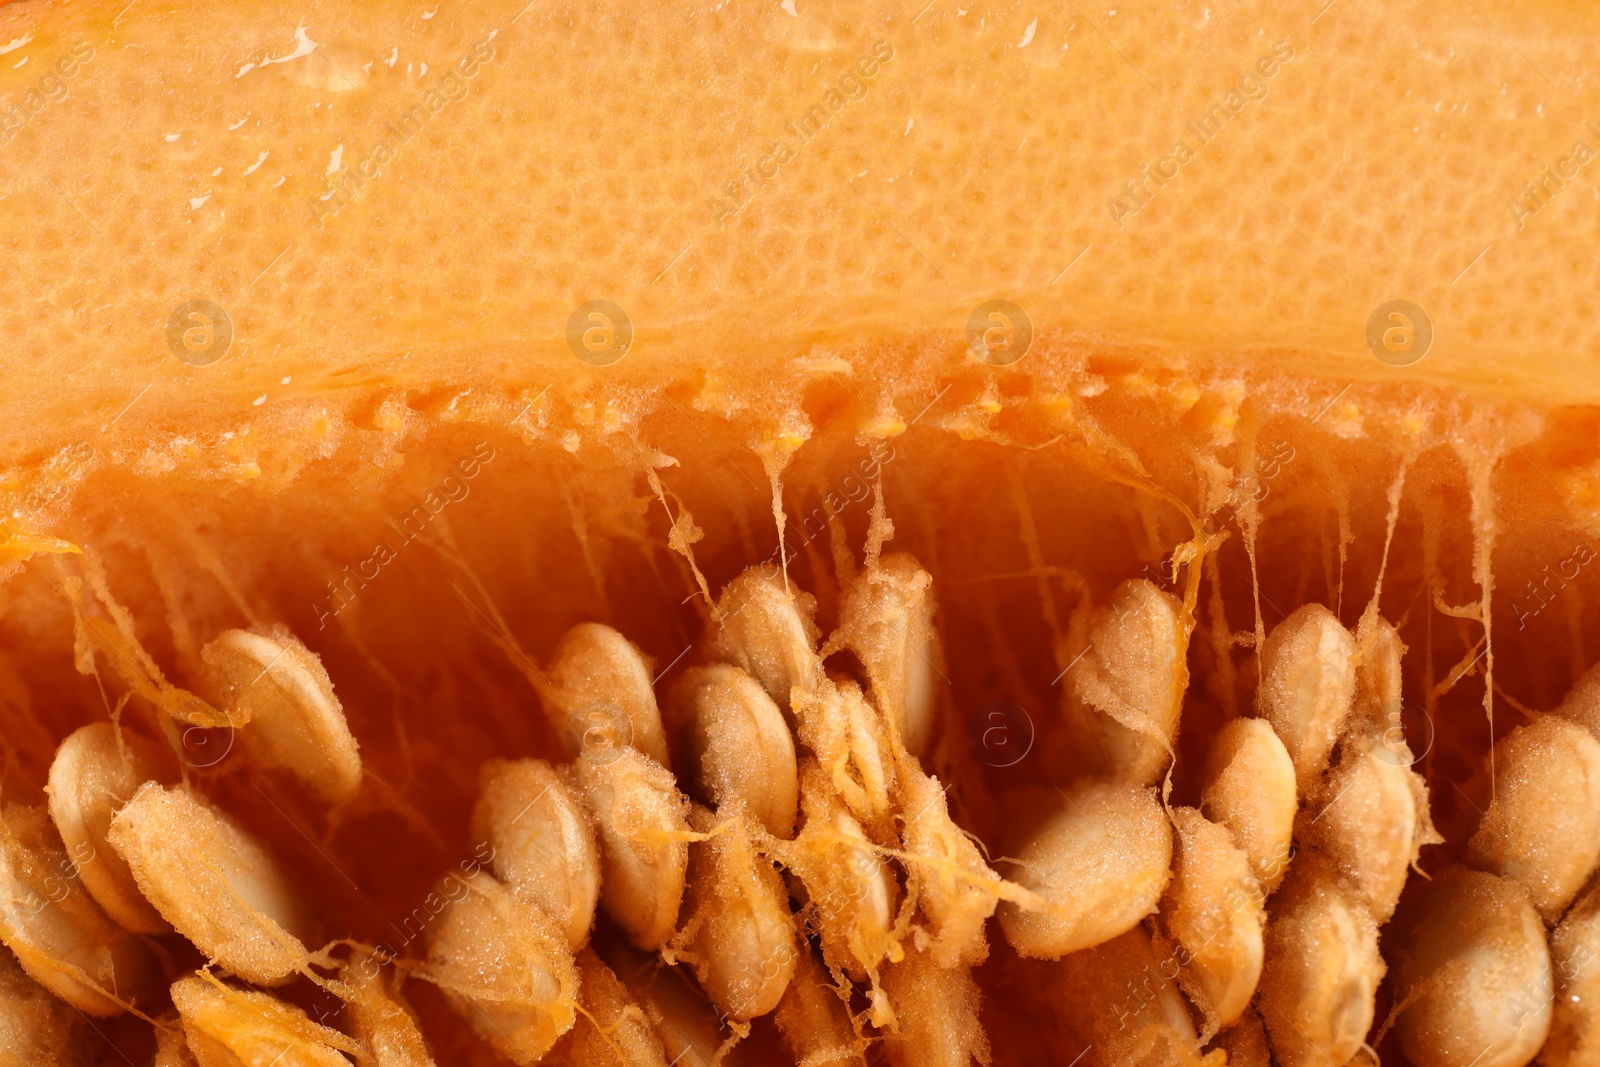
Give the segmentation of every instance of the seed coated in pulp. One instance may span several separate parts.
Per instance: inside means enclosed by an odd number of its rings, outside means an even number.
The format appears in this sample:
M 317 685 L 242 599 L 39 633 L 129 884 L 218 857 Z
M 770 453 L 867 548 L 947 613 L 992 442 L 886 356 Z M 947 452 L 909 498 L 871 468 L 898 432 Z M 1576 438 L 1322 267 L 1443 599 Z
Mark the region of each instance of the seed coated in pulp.
M 596 623 L 582 623 L 571 628 L 560 640 L 544 673 L 549 683 L 541 692 L 558 736 L 564 739 L 572 757 L 598 746 L 632 747 L 667 768 L 671 765 L 657 701 L 651 683 L 651 664 L 636 647 L 614 628 Z
M 998 911 L 1001 926 L 1012 945 L 1024 956 L 1052 958 L 1099 945 L 1129 930 L 1154 911 L 1170 877 L 1173 830 L 1153 790 L 1133 782 L 1085 778 L 1066 788 L 1061 808 L 1017 854 L 1016 881 L 1040 897 L 1037 903 L 1002 902 Z
M 1358 1052 L 1374 1020 L 1376 991 L 1386 969 L 1377 949 L 1377 926 L 1361 901 L 1344 888 L 1336 871 L 1314 856 L 1297 857 L 1286 881 L 1270 902 L 1264 949 L 1265 961 L 1259 987 L 1261 1000 L 1272 1008 L 1262 1013 L 1274 1057 L 1280 1067 L 1319 1067 L 1329 1062 L 1345 1064 Z
M 628 748 L 613 760 L 581 759 L 576 762 L 576 779 L 589 815 L 598 832 L 602 850 L 601 906 L 639 948 L 649 952 L 664 946 L 672 936 L 686 883 L 689 841 L 694 836 L 687 820 L 687 801 L 677 789 L 671 773 L 650 758 Z
M 1547 924 L 1556 922 L 1600 863 L 1600 744 L 1584 729 L 1562 718 L 1546 715 L 1502 738 L 1494 747 L 1495 798 L 1469 843 L 1466 863 L 1519 882 Z
M 110 722 L 101 722 L 82 727 L 63 741 L 50 768 L 47 790 L 49 812 L 69 854 L 91 858 L 76 865 L 83 885 L 114 921 L 134 932 L 157 935 L 171 931 L 168 924 L 141 893 L 128 866 L 109 843 L 108 836 L 113 816 L 143 783 L 163 776 L 160 769 L 171 762 L 153 743 L 130 731 L 119 732 Z
M 147 1006 L 158 997 L 161 979 L 157 960 L 145 942 L 114 924 L 83 887 L 75 872 L 76 863 L 90 863 L 92 856 L 69 856 L 44 808 L 10 804 L 0 811 L 0 937 L 32 978 L 80 1011 L 97 1016 L 113 1016 L 131 1005 Z
M 480 796 L 471 821 L 474 840 L 486 842 L 492 850 L 494 872 L 514 894 L 529 900 L 562 926 L 573 949 L 587 942 L 600 892 L 601 860 L 596 834 L 570 775 L 540 760 L 526 759 L 513 762 L 494 760 L 485 764 L 480 773 Z
M 172 927 L 191 941 L 206 956 L 231 973 L 255 984 L 272 985 L 287 979 L 305 962 L 310 923 L 296 888 L 269 852 L 225 815 L 190 792 L 152 782 L 143 786 L 113 819 L 109 835 L 112 846 L 127 863 L 141 891 Z
M 1294 765 L 1299 791 L 1304 797 L 1328 763 L 1329 757 L 1351 711 L 1355 693 L 1354 637 L 1327 608 L 1313 603 L 1295 611 L 1269 633 L 1260 658 L 1261 680 L 1257 698 L 1259 715 L 1269 723 L 1283 743 Z
M 535 906 L 517 898 L 491 876 L 481 872 L 472 879 L 449 881 L 437 891 L 451 902 L 430 929 L 427 966 L 419 975 L 437 986 L 460 1015 L 502 1055 L 522 1067 L 537 1063 L 575 1022 L 579 976 L 564 930 Z
M 1443 874 L 1421 895 L 1414 912 L 1395 918 L 1406 944 L 1396 957 L 1395 990 L 1398 999 L 1408 1001 L 1395 1026 L 1402 1050 L 1419 1067 L 1520 1067 L 1534 1059 L 1550 1030 L 1552 1014 L 1552 970 L 1542 922 L 1522 886 L 1488 873 L 1458 868 Z
M 1227 722 L 1213 739 L 1207 758 L 1201 810 L 1209 818 L 1227 827 L 1248 857 L 1252 869 L 1267 895 L 1279 887 L 1288 869 L 1298 798 L 1294 766 L 1286 749 L 1271 725 L 1263 719 L 1239 718 Z
M 798 802 L 798 774 L 793 736 L 779 708 L 754 679 L 739 668 L 724 663 L 689 670 L 676 690 L 674 705 L 682 772 L 696 797 L 717 810 L 732 802 L 740 802 L 769 833 L 787 839 L 794 834 Z
M 1227 829 L 1210 822 L 1194 808 L 1178 807 L 1171 810 L 1176 833 L 1172 877 L 1161 902 L 1161 924 L 1179 965 L 1178 980 L 1206 1019 L 1206 1037 L 1237 1022 L 1256 991 L 1263 964 L 1264 899 L 1245 853 L 1235 845 Z
M 1148 785 L 1160 781 L 1170 763 L 1188 677 L 1184 656 L 1187 640 L 1181 617 L 1181 602 L 1146 580 L 1131 580 L 1118 587 L 1109 603 L 1097 610 L 1090 625 L 1087 651 L 1067 675 L 1069 698 L 1096 713 L 1092 720 L 1100 732 L 1106 771 L 1125 780 Z
M 266 632 L 227 630 L 201 649 L 210 684 L 217 701 L 237 721 L 249 720 L 239 733 L 255 762 L 292 774 L 317 796 L 329 803 L 339 803 L 353 796 L 361 785 L 362 769 L 358 748 L 330 679 L 318 656 L 282 627 Z
M 349 1062 L 340 1050 L 356 1053 L 364 1050 L 346 1035 L 313 1021 L 304 1011 L 261 992 L 231 987 L 208 973 L 189 976 L 173 984 L 171 994 L 197 1067 L 230 1067 L 274 1063 L 302 1065 L 306 1067 L 348 1067 Z

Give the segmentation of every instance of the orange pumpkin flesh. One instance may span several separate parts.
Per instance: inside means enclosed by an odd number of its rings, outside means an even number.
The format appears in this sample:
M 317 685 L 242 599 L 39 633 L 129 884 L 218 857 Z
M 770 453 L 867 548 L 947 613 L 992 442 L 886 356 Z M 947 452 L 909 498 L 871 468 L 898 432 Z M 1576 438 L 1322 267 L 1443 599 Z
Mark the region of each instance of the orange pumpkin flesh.
M 101 657 L 100 684 L 76 670 L 68 578 L 96 560 L 150 655 L 176 686 L 198 677 L 200 646 L 227 627 L 284 623 L 323 658 L 371 772 L 358 800 L 331 813 L 281 778 L 252 779 L 231 752 L 205 781 L 212 796 L 276 849 L 319 905 L 327 933 L 405 948 L 406 918 L 470 844 L 467 825 L 484 759 L 560 752 L 527 679 L 570 625 L 590 619 L 614 624 L 668 672 L 696 662 L 706 610 L 695 567 L 713 594 L 749 564 L 776 557 L 817 600 L 824 633 L 838 616 L 831 522 L 859 560 L 878 485 L 894 538 L 935 576 L 953 730 L 966 741 L 951 814 L 998 852 L 1008 791 L 1057 784 L 1060 653 L 1075 610 L 1137 576 L 1187 594 L 1196 624 L 1172 802 L 1194 804 L 1207 740 L 1224 719 L 1252 706 L 1255 639 L 1304 602 L 1326 603 L 1352 628 L 1372 597 L 1406 642 L 1406 726 L 1447 844 L 1423 853 L 1427 870 L 1456 859 L 1477 818 L 1463 786 L 1525 707 L 1551 709 L 1597 655 L 1593 526 L 1600 489 L 1594 414 L 1600 361 L 1594 176 L 1573 145 L 1600 146 L 1590 11 L 1575 5 L 1451 9 L 1342 0 L 1330 9 L 892 7 L 617 9 L 363 5 L 149 7 L 20 1 L 0 8 L 0 41 L 26 40 L 0 62 L 0 104 L 22 100 L 48 69 L 65 91 L 0 135 L 0 216 L 10 293 L 0 313 L 5 529 L 0 615 L 5 797 L 35 803 L 59 739 L 104 715 L 126 687 Z M 1031 973 L 994 934 L 982 1016 L 1000 1064 L 1076 1055 L 1021 977 Z M 1436 334 L 1421 361 L 1392 367 L 1367 350 L 1368 317 L 1392 298 L 1422 306 Z M 1034 334 L 1020 361 L 990 366 L 968 351 L 968 318 L 993 298 L 1022 307 Z M 585 363 L 573 309 L 594 298 L 622 307 L 635 332 L 619 363 Z M 225 356 L 168 348 L 168 317 L 191 298 L 221 306 L 234 332 Z M 415 998 L 440 1063 L 493 1062 L 487 1048 L 425 990 Z M 994 710 L 1034 747 L 1015 763 L 982 757 Z M 435 90 L 448 96 L 403 140 L 385 127 Z M 1177 143 L 1193 153 L 1163 185 L 1144 177 Z M 784 1055 L 770 1023 L 759 1023 L 743 1055 Z M 1229 116 L 1204 143 L 1189 128 L 1216 104 Z M 139 1049 L 140 1025 L 122 1021 L 108 1039 Z M 1190 542 L 1206 551 L 1173 575 L 1171 553 Z M 1227 104 L 1248 70 L 1265 95 Z M 1576 177 L 1524 190 L 1570 158 Z

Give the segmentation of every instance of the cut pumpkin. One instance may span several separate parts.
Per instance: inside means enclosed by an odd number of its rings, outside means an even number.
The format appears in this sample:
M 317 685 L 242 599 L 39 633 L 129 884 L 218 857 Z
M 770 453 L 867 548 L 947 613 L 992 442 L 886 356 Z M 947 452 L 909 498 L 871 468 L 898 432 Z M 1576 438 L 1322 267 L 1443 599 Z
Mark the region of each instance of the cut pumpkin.
M 118 871 L 84 870 L 104 829 L 10 860 L 32 889 L 11 906 L 0 1029 L 52 1026 L 62 1062 L 180 1055 L 176 1016 L 161 999 L 88 1032 L 37 981 L 108 1014 L 131 1002 L 78 935 L 90 928 L 192 989 L 209 960 L 186 940 L 185 892 L 212 884 L 205 914 L 269 912 L 267 886 L 293 890 L 323 946 L 284 933 L 261 1011 L 307 1012 L 307 1063 L 388 1052 L 396 1063 L 617 1062 L 1165 1063 L 1366 1062 L 1467 1067 L 1458 1019 L 1484 959 L 1512 959 L 1537 987 L 1479 1019 L 1500 1063 L 1524 1064 L 1553 1024 L 1546 1064 L 1578 1063 L 1593 1025 L 1560 991 L 1593 971 L 1586 941 L 1600 810 L 1590 810 L 1600 632 L 1600 13 L 1579 3 L 1130 5 L 664 5 L 103 3 L 14 0 L 0 20 L 0 789 L 32 821 L 82 809 L 102 828 L 149 745 L 170 747 L 183 773 L 150 795 L 219 817 L 265 869 L 237 877 L 208 835 L 150 819 L 133 870 L 146 893 L 166 848 L 197 873 L 148 907 Z M 536 782 L 560 782 L 573 827 L 591 821 L 606 870 L 593 929 L 546 911 L 549 885 L 590 885 L 595 848 L 550 848 Z M 67 790 L 61 742 L 108 721 L 102 763 L 119 796 Z M 1463 948 L 1436 911 L 1459 885 L 1516 913 Z M 493 836 L 471 829 L 485 763 L 527 758 L 556 766 L 495 785 Z M 699 923 L 768 921 L 777 907 L 808 937 L 739 938 Z M 1231 971 L 1235 957 L 1264 975 L 1248 1005 Z M 696 871 L 749 898 L 710 905 Z M 1183 879 L 1169 891 L 1171 847 L 1176 813 Z M 1232 954 L 1207 934 L 1263 934 Z M 490 933 L 531 961 L 507 968 Z M 1370 780 L 1394 803 L 1341 789 Z

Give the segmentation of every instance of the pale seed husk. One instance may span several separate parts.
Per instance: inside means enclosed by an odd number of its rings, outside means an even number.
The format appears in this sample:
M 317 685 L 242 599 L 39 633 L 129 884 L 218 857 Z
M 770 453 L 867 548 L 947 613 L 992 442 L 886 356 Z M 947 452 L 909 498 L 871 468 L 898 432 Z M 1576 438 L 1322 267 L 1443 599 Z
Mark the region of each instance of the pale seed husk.
M 330 988 L 345 1001 L 351 1034 L 374 1060 L 374 1067 L 434 1067 L 434 1060 L 418 1022 L 401 992 L 397 983 L 376 952 L 359 947 Z
M 1260 654 L 1260 682 L 1257 694 L 1257 713 L 1271 725 L 1289 753 L 1302 797 L 1311 790 L 1326 767 L 1353 707 L 1356 683 L 1354 637 L 1325 606 L 1311 603 L 1295 611 L 1269 633 Z
M 521 1067 L 536 1064 L 575 1023 L 579 976 L 564 931 L 537 907 L 515 896 L 490 875 L 481 872 L 472 878 L 447 881 L 439 890 L 450 902 L 429 928 L 427 966 L 419 974 L 441 990 L 452 1006 L 496 1051 Z
M 693 794 L 715 810 L 736 800 L 772 835 L 789 839 L 794 833 L 798 802 L 798 780 L 794 739 L 780 710 L 759 684 L 739 668 L 724 663 L 690 669 L 675 691 L 673 718 L 683 774 Z
M 1530 724 L 1516 729 L 1494 745 L 1494 799 L 1469 843 L 1465 862 L 1515 881 L 1523 887 L 1547 924 L 1555 924 L 1600 863 L 1600 743 L 1581 727 L 1557 716 L 1541 716 Z
M 987 957 L 986 923 L 999 904 L 1000 877 L 989 868 L 975 844 L 950 817 L 945 791 L 938 780 L 922 773 L 921 768 L 901 763 L 899 775 L 903 860 L 910 890 L 916 894 L 919 909 L 928 922 L 932 936 L 927 949 L 930 958 L 941 967 L 976 966 Z
M 297 1067 L 350 1067 L 342 1051 L 356 1053 L 362 1048 L 343 1033 L 313 1021 L 304 1011 L 261 992 L 229 986 L 208 973 L 186 977 L 174 983 L 170 991 L 197 1067 L 266 1067 L 269 1063 Z
M 790 715 L 792 690 L 812 690 L 822 681 L 822 666 L 816 650 L 819 633 L 813 621 L 815 598 L 786 583 L 783 576 L 752 566 L 731 581 L 718 598 L 711 625 L 710 652 L 717 658 L 740 667 L 758 681 L 781 710 Z
M 801 939 L 794 973 L 775 1014 L 775 1021 L 798 1067 L 815 1067 L 861 1061 L 865 1041 L 857 1035 L 844 1001 L 807 941 Z
M 894 928 L 899 885 L 862 826 L 830 788 L 827 774 L 808 757 L 801 765 L 802 828 L 793 842 L 774 844 L 778 856 L 803 885 L 812 930 L 819 935 L 823 957 L 830 970 L 846 973 L 855 981 L 871 981 L 884 961 L 898 959 L 904 953 Z
M 584 757 L 574 765 L 580 793 L 598 833 L 602 856 L 601 906 L 639 948 L 650 952 L 666 944 L 673 934 L 686 882 L 689 840 L 694 836 L 687 821 L 688 802 L 678 791 L 670 771 L 633 749 L 624 749 L 608 760 Z
M 127 863 L 142 893 L 178 932 L 188 938 L 202 953 L 228 971 L 255 984 L 270 985 L 285 981 L 303 965 L 308 954 L 303 940 L 310 936 L 310 921 L 297 889 L 272 855 L 227 816 L 191 792 L 149 782 L 114 817 L 108 839 Z
M 938 671 L 943 656 L 934 622 L 935 604 L 931 591 L 932 577 L 909 553 L 888 554 L 860 575 L 841 600 L 839 625 L 829 639 L 827 647 L 849 649 L 864 667 L 872 703 L 891 721 L 908 753 L 920 756 L 927 747 L 934 728 Z
M 1403 1051 L 1417 1067 L 1448 1067 L 1476 1062 L 1477 1067 L 1521 1067 L 1534 1059 L 1549 1032 L 1552 1018 L 1552 968 L 1543 925 L 1523 888 L 1514 882 L 1483 872 L 1457 868 L 1442 874 L 1397 919 L 1394 986 L 1397 1002 L 1405 1004 L 1394 1027 Z
M 1252 870 L 1267 895 L 1275 891 L 1287 873 L 1292 852 L 1292 836 L 1299 803 L 1294 766 L 1280 738 L 1264 719 L 1241 718 L 1228 721 L 1212 740 L 1206 763 L 1201 811 L 1210 819 L 1228 828 L 1237 844 L 1248 856 Z
M 1079 710 L 1069 709 L 1070 719 L 1093 724 L 1098 733 L 1103 765 L 1097 769 L 1124 780 L 1149 785 L 1160 781 L 1171 763 L 1188 675 L 1185 657 L 1187 634 L 1182 620 L 1182 603 L 1147 580 L 1131 580 L 1117 587 L 1108 603 L 1096 611 L 1089 625 L 1087 650 L 1066 674 L 1067 700 Z
M 1306 855 L 1297 859 L 1285 883 L 1271 901 L 1265 939 L 1265 962 L 1259 987 L 1261 1000 L 1272 1007 L 1263 1016 L 1274 1057 L 1280 1067 L 1318 1067 L 1328 1062 L 1344 1064 L 1358 1052 L 1373 1022 L 1376 989 L 1386 970 L 1377 948 L 1377 926 L 1364 904 L 1345 887 L 1337 872 L 1318 856 Z
M 1009 941 L 1022 955 L 1053 958 L 1099 945 L 1130 930 L 1154 910 L 1169 880 L 1173 840 L 1171 826 L 1153 790 L 1136 783 L 1107 779 L 1084 779 L 1067 786 L 1060 808 L 1017 853 L 1014 880 L 1038 896 L 1038 901 L 1024 904 L 1005 901 L 998 908 L 999 921 Z
M 1422 845 L 1441 840 L 1432 830 L 1425 808 L 1418 812 L 1419 777 L 1396 757 L 1396 750 L 1374 737 L 1351 732 L 1339 747 L 1339 760 L 1309 797 L 1300 814 L 1296 839 L 1331 862 L 1380 925 L 1388 921 L 1398 903 L 1412 864 L 1417 861 Z M 1427 836 L 1419 836 L 1419 828 L 1424 828 Z
M 1130 1064 L 1201 1067 L 1200 1046 L 1186 1001 L 1174 981 L 1176 961 L 1157 952 L 1145 927 L 1139 925 L 1094 948 L 1070 954 L 1038 973 L 1046 984 L 1043 991 L 1045 1007 L 1073 1040 L 1084 1046 L 1079 1067 L 1123 1067 Z
M 77 865 L 80 881 L 113 920 L 131 931 L 154 935 L 170 932 L 170 927 L 140 891 L 127 864 L 111 846 L 107 837 L 113 817 L 144 782 L 161 777 L 170 761 L 158 747 L 133 731 L 121 731 L 108 721 L 82 727 L 62 742 L 51 765 L 47 789 L 49 813 L 70 855 L 89 857 Z
M 210 690 L 235 722 L 245 722 L 239 734 L 253 762 L 290 773 L 321 799 L 332 804 L 347 800 L 358 791 L 363 777 L 358 747 L 329 677 L 318 656 L 283 627 L 256 632 L 234 629 L 223 632 L 201 649 Z
M 473 839 L 487 843 L 492 850 L 494 873 L 516 894 L 532 902 L 562 926 L 574 950 L 587 941 L 600 892 L 601 858 L 595 831 L 569 772 L 536 759 L 488 762 L 480 771 L 480 796 L 472 818 Z
M 828 777 L 831 790 L 842 800 L 851 813 L 880 839 L 890 837 L 894 783 L 894 763 L 884 720 L 867 701 L 854 680 L 830 677 L 811 689 L 795 690 L 793 708 L 798 726 L 796 735 Z
M 692 845 L 683 931 L 679 938 L 702 990 L 724 1016 L 743 1022 L 774 1010 L 793 975 L 797 955 L 796 926 L 781 877 L 757 847 L 751 820 L 736 805 L 713 816 L 703 808 L 696 811 L 693 825 L 709 837 Z
M 617 746 L 634 748 L 668 769 L 672 765 L 652 684 L 651 661 L 618 631 L 603 624 L 589 622 L 573 626 L 561 637 L 543 673 L 547 683 L 539 687 L 545 708 L 557 733 L 574 759 L 587 749 Z
M 1205 819 L 1195 808 L 1175 807 L 1171 814 L 1176 832 L 1173 859 L 1174 874 L 1161 901 L 1159 926 L 1165 936 L 1156 943 L 1171 953 L 1179 965 L 1178 980 L 1205 1018 L 1202 1040 L 1235 1023 L 1246 1009 L 1257 988 L 1263 964 L 1263 935 L 1266 919 L 1263 895 L 1245 854 L 1234 843 L 1228 830 Z
M 1600 884 L 1590 888 L 1568 912 L 1549 940 L 1555 986 L 1550 1034 L 1539 1055 L 1543 1067 L 1579 1067 L 1600 1062 Z
M 544 1061 L 556 1067 L 668 1067 L 662 1040 L 657 1035 L 648 1015 L 617 976 L 591 948 L 586 946 L 578 953 L 577 964 L 580 977 L 582 1013 L 571 1030 L 564 1035 Z
M 78 880 L 73 863 L 44 808 L 10 804 L 0 815 L 0 937 L 33 979 L 82 1012 L 98 1016 L 118 1015 L 132 1005 L 147 1006 L 158 998 L 162 981 L 156 958 L 144 941 L 113 923 Z
M 87 1020 L 69 1004 L 51 993 L 28 975 L 11 952 L 0 948 L 0 1067 L 89 1067 L 92 1061 L 89 1039 L 91 1031 Z

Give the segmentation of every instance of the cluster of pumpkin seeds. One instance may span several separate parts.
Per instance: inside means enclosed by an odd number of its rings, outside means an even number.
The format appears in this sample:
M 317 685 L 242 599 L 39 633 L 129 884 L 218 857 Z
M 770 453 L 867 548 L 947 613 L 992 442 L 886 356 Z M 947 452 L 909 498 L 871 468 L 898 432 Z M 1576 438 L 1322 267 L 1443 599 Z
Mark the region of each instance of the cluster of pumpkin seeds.
M 718 596 L 699 655 L 658 698 L 648 658 L 616 629 L 586 622 L 565 633 L 538 677 L 538 700 L 567 749 L 561 762 L 493 760 L 483 767 L 472 827 L 491 869 L 443 876 L 423 958 L 403 960 L 329 935 L 272 853 L 182 777 L 166 748 L 112 721 L 84 727 L 63 741 L 48 775 L 47 803 L 0 808 L 0 1061 L 88 1063 L 87 1017 L 134 1012 L 154 1025 L 162 1067 L 287 1064 L 422 1067 L 435 1061 L 400 988 L 407 979 L 431 983 L 489 1045 L 513 1064 L 717 1064 L 769 1013 L 798 1064 L 864 1060 L 957 1067 L 991 1061 L 972 969 L 986 960 L 991 915 L 1017 955 L 1042 960 L 1040 995 L 1087 1050 L 1084 1062 L 1301 1067 L 1377 1062 L 1367 1042 L 1389 956 L 1395 1007 L 1386 1023 L 1418 1067 L 1593 1064 L 1600 1055 L 1600 790 L 1600 673 L 1584 679 L 1564 704 L 1499 741 L 1481 793 L 1493 798 L 1461 861 L 1400 903 L 1423 846 L 1436 842 L 1426 788 L 1399 726 L 1402 643 L 1373 609 L 1352 632 L 1324 607 L 1305 606 L 1274 628 L 1260 651 L 1256 716 L 1230 720 L 1209 742 L 1199 809 L 1166 800 L 1188 680 L 1186 614 L 1180 601 L 1146 581 L 1127 581 L 1089 619 L 1067 676 L 1060 724 L 1074 764 L 1054 800 L 1012 807 L 1021 838 L 995 865 L 951 816 L 947 788 L 923 764 L 957 739 L 943 692 L 931 576 L 909 555 L 873 556 L 861 570 L 844 556 L 837 629 L 819 633 L 813 599 L 779 573 L 750 568 Z M 127 620 L 101 607 L 110 624 L 80 634 L 80 663 L 123 657 L 141 695 L 178 723 L 234 725 L 252 765 L 292 773 L 311 796 L 338 805 L 362 788 L 361 755 L 321 661 L 286 630 L 226 631 L 203 649 L 202 697 L 167 684 L 128 635 Z M 345 1002 L 344 1031 L 325 1026 L 271 991 L 300 975 Z M 173 974 L 170 937 L 182 936 L 209 962 L 197 972 Z

